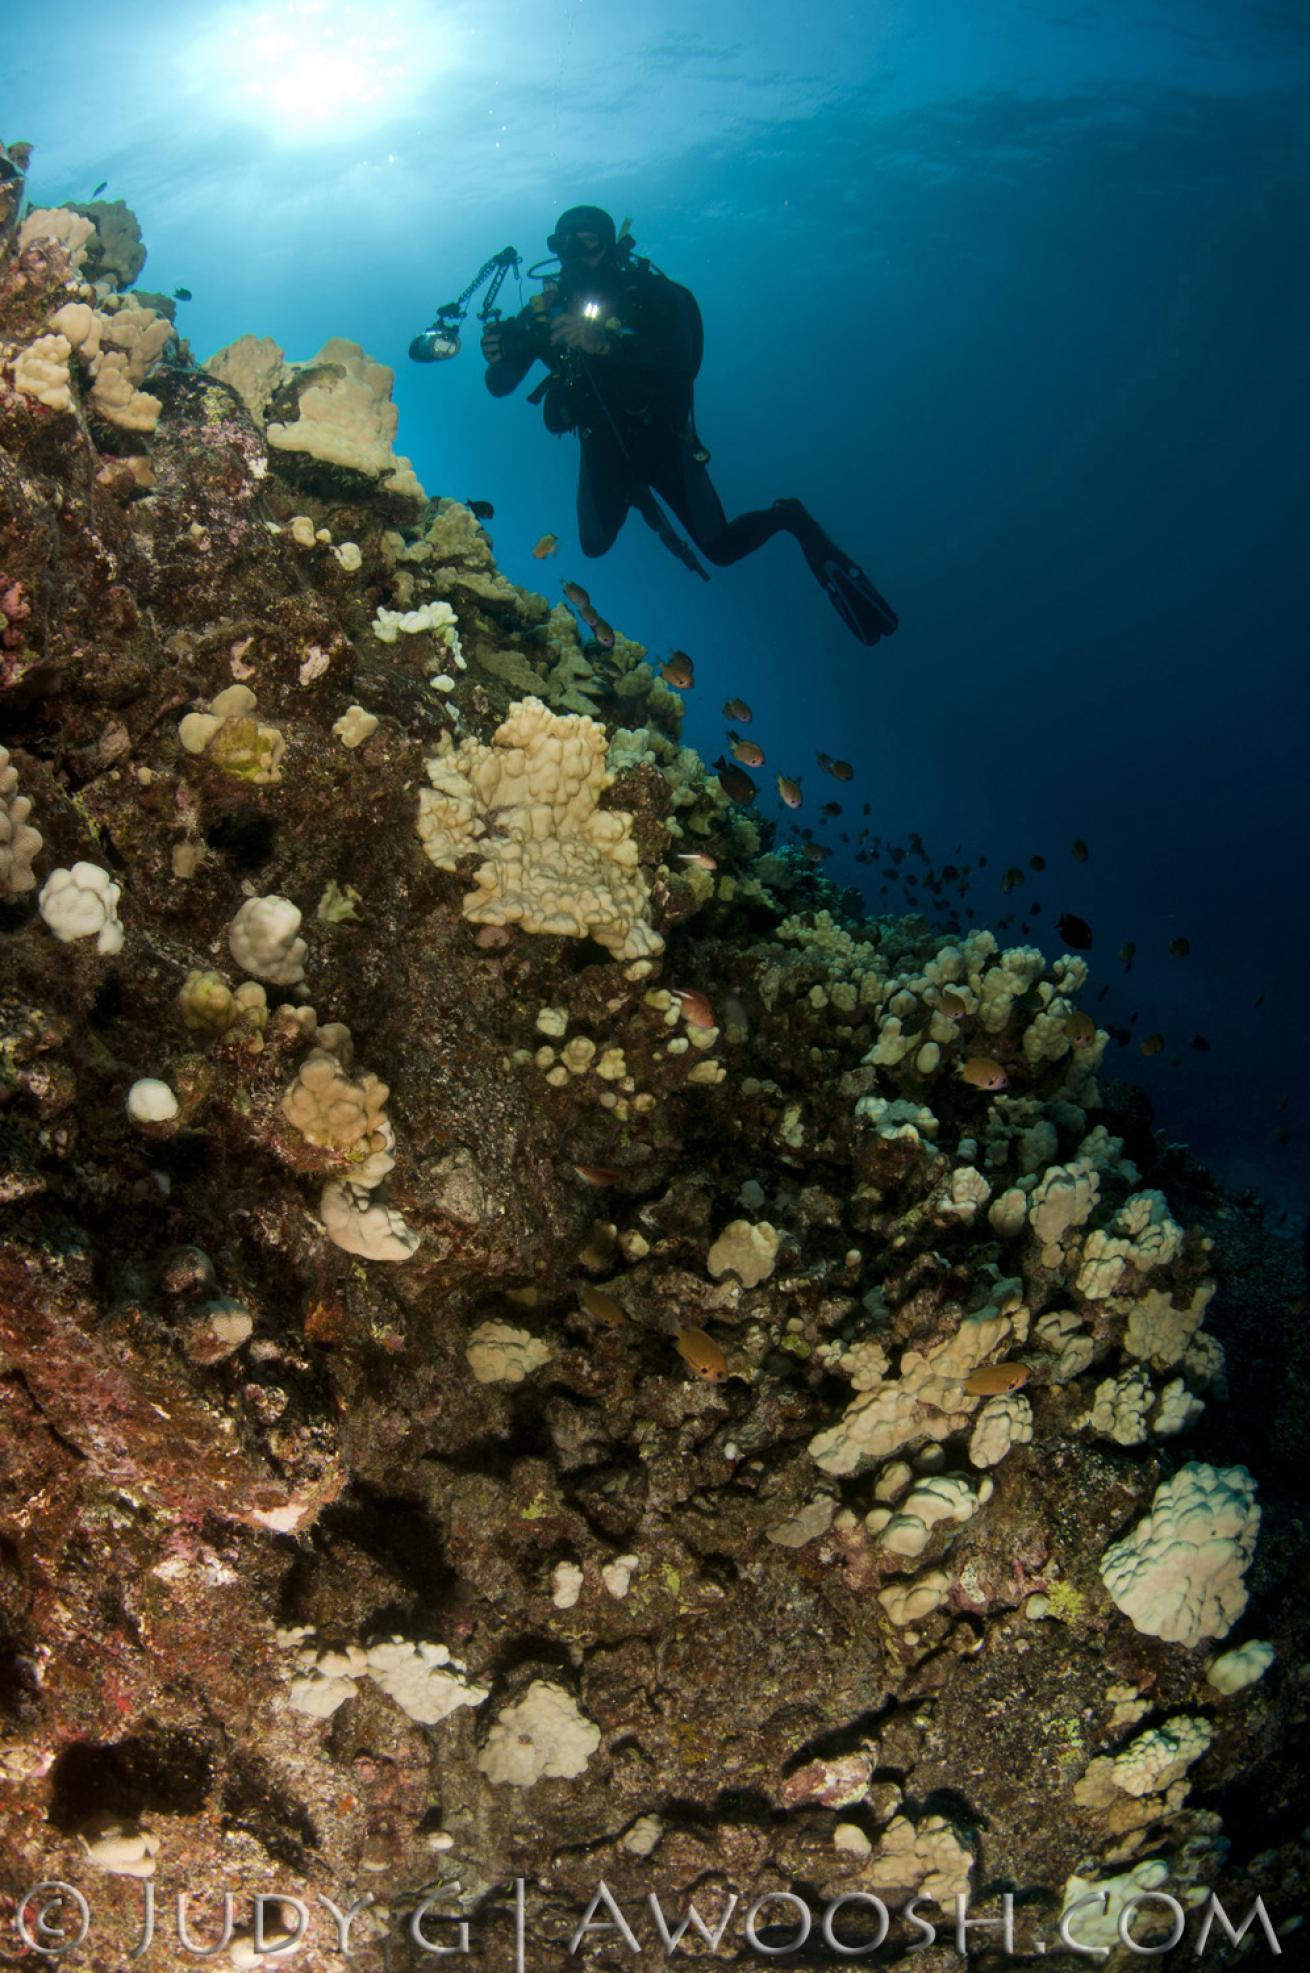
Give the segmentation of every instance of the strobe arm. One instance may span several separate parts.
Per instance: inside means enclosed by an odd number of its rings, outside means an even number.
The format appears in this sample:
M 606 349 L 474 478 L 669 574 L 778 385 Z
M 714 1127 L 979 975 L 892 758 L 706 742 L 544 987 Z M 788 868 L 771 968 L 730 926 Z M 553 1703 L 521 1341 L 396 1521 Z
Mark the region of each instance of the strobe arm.
M 460 342 L 459 328 L 466 317 L 471 299 L 485 283 L 490 283 L 477 316 L 483 322 L 500 319 L 496 301 L 506 276 L 520 267 L 520 256 L 511 245 L 485 262 L 465 288 L 454 300 L 440 306 L 431 325 L 412 341 L 408 351 L 411 360 L 427 363 L 447 359 L 459 353 Z

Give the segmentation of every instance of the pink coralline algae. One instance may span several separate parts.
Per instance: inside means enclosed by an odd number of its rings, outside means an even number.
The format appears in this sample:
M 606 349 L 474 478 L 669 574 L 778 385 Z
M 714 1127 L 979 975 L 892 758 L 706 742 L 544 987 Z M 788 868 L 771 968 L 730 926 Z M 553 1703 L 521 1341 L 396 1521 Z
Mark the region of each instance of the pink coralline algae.
M 24 639 L 22 631 L 17 626 L 31 614 L 31 605 L 25 596 L 20 582 L 12 581 L 0 570 L 0 649 L 15 650 L 22 646 Z

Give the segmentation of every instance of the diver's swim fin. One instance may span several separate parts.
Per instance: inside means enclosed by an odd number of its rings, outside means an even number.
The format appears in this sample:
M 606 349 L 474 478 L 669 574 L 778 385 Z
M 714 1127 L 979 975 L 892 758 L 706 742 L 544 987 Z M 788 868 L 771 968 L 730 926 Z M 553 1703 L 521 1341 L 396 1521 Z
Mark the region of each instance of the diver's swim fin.
M 869 647 L 897 630 L 900 619 L 857 564 L 844 554 L 798 501 L 783 500 L 774 505 L 795 511 L 792 529 L 810 567 L 849 630 L 862 643 Z
M 869 647 L 898 629 L 898 616 L 860 569 L 835 549 L 826 564 L 826 572 L 816 571 L 835 608 L 854 636 Z

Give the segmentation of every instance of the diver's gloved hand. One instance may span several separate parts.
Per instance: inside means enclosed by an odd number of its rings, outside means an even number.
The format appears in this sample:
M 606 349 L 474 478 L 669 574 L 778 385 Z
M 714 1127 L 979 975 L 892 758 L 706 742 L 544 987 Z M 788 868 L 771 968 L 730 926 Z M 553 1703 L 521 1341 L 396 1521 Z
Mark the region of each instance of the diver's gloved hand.
M 551 328 L 551 344 L 580 350 L 588 355 L 603 355 L 609 347 L 609 339 L 601 323 L 576 315 L 565 315 L 558 319 Z
M 482 334 L 480 346 L 482 354 L 488 365 L 497 365 L 506 359 L 505 337 L 505 324 L 489 324 Z

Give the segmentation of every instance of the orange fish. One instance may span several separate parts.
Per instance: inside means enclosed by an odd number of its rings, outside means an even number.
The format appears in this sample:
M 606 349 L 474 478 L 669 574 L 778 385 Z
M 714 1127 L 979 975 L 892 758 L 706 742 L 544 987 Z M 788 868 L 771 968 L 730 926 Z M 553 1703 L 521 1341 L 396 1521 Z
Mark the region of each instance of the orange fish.
M 619 1182 L 621 1174 L 613 1169 L 599 1166 L 575 1164 L 573 1168 L 579 1177 L 593 1187 L 609 1187 Z
M 1008 1077 L 1002 1065 L 993 1058 L 982 1056 L 969 1057 L 961 1066 L 961 1078 L 971 1086 L 982 1090 L 994 1092 L 1004 1089 L 1008 1083 Z
M 615 633 L 606 620 L 597 616 L 589 620 L 589 626 L 596 641 L 603 649 L 612 649 L 615 642 Z
M 552 533 L 547 533 L 541 537 L 531 551 L 535 559 L 546 559 L 555 553 L 557 548 L 557 536 Z
M 616 1300 L 605 1292 L 591 1285 L 586 1285 L 580 1291 L 579 1300 L 585 1312 L 610 1327 L 619 1327 L 624 1321 L 624 1311 Z
M 802 805 L 803 798 L 799 778 L 788 777 L 779 773 L 776 778 L 777 790 L 780 798 L 787 807 L 798 810 Z
M 765 764 L 765 755 L 763 750 L 756 742 L 743 740 L 734 735 L 729 734 L 729 751 L 738 762 L 747 767 L 757 768 Z
M 1074 1049 L 1085 1049 L 1093 1046 L 1097 1038 L 1097 1026 L 1091 1016 L 1082 1010 L 1076 1010 L 1064 1024 L 1064 1032 Z
M 818 866 L 831 852 L 827 847 L 811 841 L 803 843 L 802 852 L 807 863 Z
M 708 998 L 698 990 L 683 990 L 673 989 L 673 997 L 679 1001 L 683 1019 L 691 1026 L 704 1029 L 714 1028 L 717 1024 Z
M 717 870 L 717 859 L 707 851 L 693 851 L 691 852 L 677 852 L 677 859 L 689 865 L 709 871 Z
M 728 1374 L 727 1360 L 719 1344 L 704 1330 L 694 1325 L 679 1328 L 675 1340 L 679 1354 L 698 1377 L 710 1382 L 721 1382 Z
M 571 581 L 565 581 L 562 586 L 564 595 L 567 601 L 580 609 L 589 606 L 590 600 L 588 591 L 579 584 Z
M 733 698 L 724 703 L 722 710 L 724 718 L 740 724 L 751 723 L 753 716 L 750 706 L 740 698 Z
M 968 1395 L 989 1397 L 1007 1394 L 1021 1389 L 1030 1379 L 1031 1371 L 1028 1364 L 1016 1360 L 991 1364 L 978 1367 L 963 1380 L 963 1390 Z
M 967 1011 L 967 1006 L 962 997 L 950 990 L 945 990 L 941 995 L 939 1006 L 941 1012 L 955 1022 L 963 1019 Z
M 830 770 L 834 777 L 846 783 L 854 778 L 854 767 L 847 761 L 840 759 L 834 759 L 831 763 Z
M 1163 1051 L 1165 1044 L 1163 1035 L 1157 1032 L 1144 1037 L 1140 1044 L 1140 1053 L 1145 1057 L 1151 1057 Z
M 662 678 L 673 687 L 681 690 L 690 689 L 694 684 L 694 668 L 692 659 L 684 652 L 676 650 L 671 653 L 669 660 L 659 667 Z

